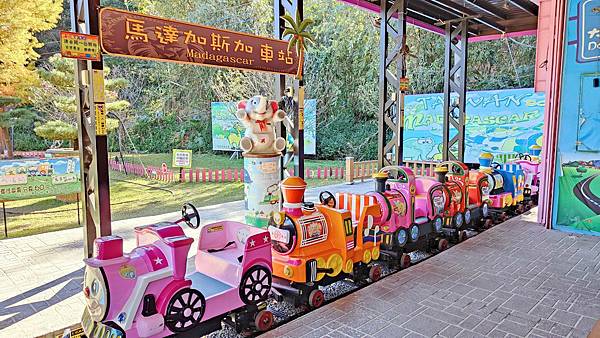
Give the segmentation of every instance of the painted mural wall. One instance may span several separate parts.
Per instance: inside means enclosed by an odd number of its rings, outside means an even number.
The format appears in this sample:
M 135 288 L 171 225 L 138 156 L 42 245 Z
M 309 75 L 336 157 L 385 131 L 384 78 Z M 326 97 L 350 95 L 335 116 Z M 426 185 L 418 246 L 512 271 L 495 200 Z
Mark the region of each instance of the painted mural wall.
M 544 93 L 534 92 L 533 88 L 484 91 L 473 91 L 467 93 L 467 121 L 465 141 L 465 162 L 476 163 L 481 152 L 489 152 L 495 155 L 498 162 L 504 155 L 513 155 L 519 153 L 527 153 L 530 146 L 535 145 L 542 146 L 542 141 L 545 97 Z M 430 94 L 410 95 L 405 97 L 405 107 L 404 160 L 442 160 L 443 110 L 443 93 L 438 93 Z
M 245 129 L 235 115 L 237 108 L 237 102 L 211 102 L 212 136 L 213 150 L 228 151 L 240 151 L 239 142 L 245 133 Z M 304 133 L 304 153 L 310 155 L 316 155 L 316 127 L 317 105 L 316 99 L 305 99 L 305 104 L 304 109 L 305 114 Z M 288 151 L 292 151 L 293 138 L 288 134 Z
M 564 58 L 557 156 L 557 171 L 554 216 L 553 214 L 555 229 L 600 235 L 600 28 L 600 0 L 568 0 Z

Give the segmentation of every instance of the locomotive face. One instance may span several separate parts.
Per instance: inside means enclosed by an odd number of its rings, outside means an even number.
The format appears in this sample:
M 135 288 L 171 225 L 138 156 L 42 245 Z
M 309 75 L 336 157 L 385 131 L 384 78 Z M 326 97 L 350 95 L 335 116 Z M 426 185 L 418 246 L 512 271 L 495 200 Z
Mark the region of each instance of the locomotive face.
M 86 299 L 86 305 L 93 320 L 99 322 L 103 320 L 107 313 L 109 304 L 107 284 L 101 269 L 88 266 L 85 267 L 83 291 Z
M 462 192 L 457 190 L 453 192 L 452 193 L 452 201 L 456 203 L 460 203 L 462 199 Z
M 497 173 L 496 173 L 492 175 L 488 175 L 489 177 L 490 182 L 493 182 L 493 184 L 491 184 L 491 190 L 502 189 L 503 189 L 504 185 L 504 180 L 501 174 Z
M 434 207 L 435 211 L 434 209 L 435 214 L 440 214 L 444 211 L 446 203 L 446 196 L 443 192 L 442 190 L 436 190 L 432 192 L 432 199 Z
M 488 197 L 492 189 L 493 181 L 490 176 L 491 175 L 486 175 L 486 179 L 482 180 L 480 187 L 482 197 Z

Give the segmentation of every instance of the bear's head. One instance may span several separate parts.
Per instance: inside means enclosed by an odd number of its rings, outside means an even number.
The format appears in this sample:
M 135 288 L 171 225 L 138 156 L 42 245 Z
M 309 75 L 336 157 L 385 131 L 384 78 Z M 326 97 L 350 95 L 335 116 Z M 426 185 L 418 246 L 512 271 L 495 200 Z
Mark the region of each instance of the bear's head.
M 245 101 L 240 101 L 238 104 L 238 109 L 242 109 L 246 111 L 251 119 L 256 121 L 271 120 L 274 114 L 278 109 L 278 105 L 276 101 L 272 100 L 270 101 L 266 98 L 262 96 L 255 96 Z

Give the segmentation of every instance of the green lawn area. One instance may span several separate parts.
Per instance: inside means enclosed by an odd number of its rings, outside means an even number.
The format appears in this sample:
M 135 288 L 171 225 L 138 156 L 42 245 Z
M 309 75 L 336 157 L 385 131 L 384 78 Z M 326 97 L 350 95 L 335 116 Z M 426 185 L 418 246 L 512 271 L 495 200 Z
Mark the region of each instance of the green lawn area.
M 190 202 L 197 206 L 204 206 L 243 199 L 243 183 L 166 183 L 149 180 L 131 175 L 111 171 L 111 208 L 113 221 L 136 217 L 156 215 L 179 210 L 182 203 Z M 11 238 L 77 227 L 77 203 L 62 203 L 53 197 L 6 202 L 8 221 L 8 233 Z M 232 168 L 236 166 L 243 167 L 243 160 L 229 161 L 228 156 L 204 155 L 194 155 L 194 167 L 217 168 Z M 170 161 L 170 154 L 149 154 L 140 156 L 146 165 L 159 165 L 166 159 Z M 338 183 L 343 180 L 321 179 L 310 179 L 307 183 L 312 187 Z M 312 161 L 307 162 L 307 167 L 332 166 L 342 162 L 328 161 Z

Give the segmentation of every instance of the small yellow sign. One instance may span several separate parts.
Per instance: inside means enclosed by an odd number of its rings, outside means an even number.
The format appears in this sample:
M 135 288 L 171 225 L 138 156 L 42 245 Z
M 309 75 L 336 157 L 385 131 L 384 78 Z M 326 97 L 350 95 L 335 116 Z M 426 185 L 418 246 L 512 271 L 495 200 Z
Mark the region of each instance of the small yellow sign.
M 75 338 L 80 338 L 85 337 L 85 334 L 83 328 L 79 327 L 75 328 L 71 327 L 71 328 L 63 330 L 62 332 L 55 334 L 54 338 L 62 338 L 66 337 Z M 66 332 L 67 332 L 71 335 L 66 335 L 65 331 Z
M 223 225 L 215 225 L 217 226 L 212 226 L 207 229 L 208 232 L 210 233 L 215 232 L 219 232 L 224 230 L 224 229 Z
M 63 57 L 95 61 L 100 61 L 101 57 L 99 38 L 98 36 L 77 33 L 65 31 L 60 31 L 60 44 L 61 54 Z
M 410 84 L 410 80 L 408 78 L 404 77 L 399 79 L 399 87 L 400 91 L 408 91 L 409 89 Z
M 107 120 L 106 115 L 105 104 L 103 103 L 96 103 L 95 105 L 95 109 L 96 131 L 96 135 L 99 136 L 103 136 L 107 135 Z
M 173 149 L 172 158 L 172 167 L 177 168 L 183 168 L 187 169 L 191 168 L 192 164 L 192 150 Z
M 105 102 L 104 79 L 103 71 L 94 69 L 92 74 L 92 80 L 94 99 L 95 102 Z

